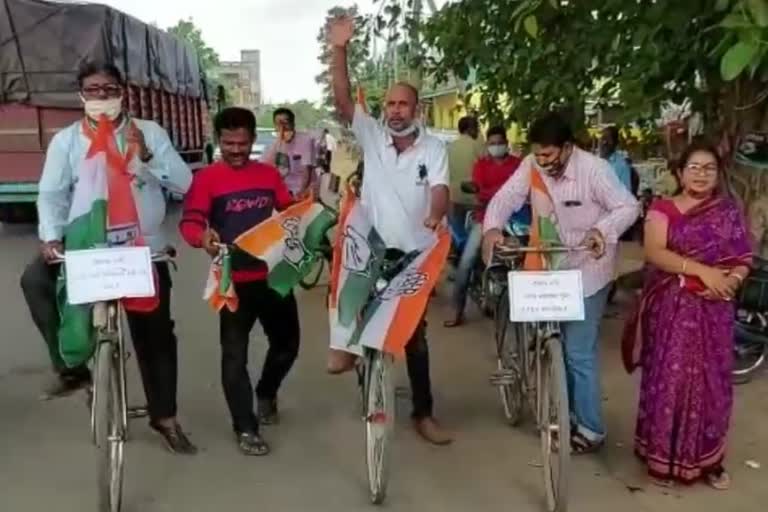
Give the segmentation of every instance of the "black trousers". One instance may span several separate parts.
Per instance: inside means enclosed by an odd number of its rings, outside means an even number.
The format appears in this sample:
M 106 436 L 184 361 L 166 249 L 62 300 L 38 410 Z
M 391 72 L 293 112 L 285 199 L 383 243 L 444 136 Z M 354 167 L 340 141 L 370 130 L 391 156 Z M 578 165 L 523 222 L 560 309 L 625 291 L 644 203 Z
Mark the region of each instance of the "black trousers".
M 426 334 L 427 326 L 426 319 L 424 316 L 405 348 L 407 369 L 412 391 L 412 418 L 417 420 L 433 416 L 433 398 L 431 388 L 429 353 Z M 402 271 L 404 263 L 402 259 L 405 253 L 397 249 L 387 249 L 385 254 L 382 274 L 389 280 Z
M 146 397 L 151 421 L 175 417 L 177 413 L 176 397 L 178 372 L 177 351 L 177 341 L 174 331 L 174 323 L 171 317 L 171 295 L 172 281 L 167 263 L 156 263 L 155 267 L 158 274 L 160 305 L 155 311 L 148 313 L 127 313 L 129 327 Z M 84 372 L 85 368 L 67 368 L 59 355 L 58 333 L 60 320 L 56 299 L 56 280 L 59 270 L 59 265 L 48 265 L 41 256 L 27 266 L 21 278 L 21 287 L 33 320 L 46 343 L 55 371 L 61 375 Z
M 270 400 L 276 398 L 280 386 L 292 367 L 298 355 L 300 336 L 300 331 L 297 304 L 293 293 L 283 298 L 270 288 L 264 280 L 234 284 L 239 300 L 239 309 L 234 313 L 225 308 L 220 312 L 220 330 L 222 383 L 226 399 L 232 418 L 234 431 L 238 433 L 258 431 L 258 421 L 254 411 L 252 384 L 248 370 L 248 350 L 251 331 L 257 320 L 261 323 L 269 344 L 260 379 L 254 393 L 260 399 Z
M 417 420 L 433 416 L 433 399 L 431 388 L 429 354 L 426 334 L 427 322 L 423 319 L 405 349 L 407 369 L 412 390 L 412 402 L 413 406 L 412 417 Z

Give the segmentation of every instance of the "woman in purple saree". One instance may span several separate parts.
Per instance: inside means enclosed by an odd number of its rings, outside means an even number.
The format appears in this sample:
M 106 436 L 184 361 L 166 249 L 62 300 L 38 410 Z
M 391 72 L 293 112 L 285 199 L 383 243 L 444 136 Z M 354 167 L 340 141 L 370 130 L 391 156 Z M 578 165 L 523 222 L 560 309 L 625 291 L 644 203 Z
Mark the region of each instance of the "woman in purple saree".
M 647 272 L 642 298 L 634 319 L 626 325 L 623 357 L 628 370 L 643 368 L 636 432 L 635 453 L 646 463 L 649 473 L 656 483 L 669 485 L 675 481 L 689 484 L 701 479 L 718 489 L 728 489 L 731 479 L 722 466 L 733 400 L 731 377 L 734 318 L 733 297 L 749 271 L 751 252 L 744 218 L 735 202 L 720 192 L 724 187 L 719 158 L 713 148 L 693 145 L 683 156 L 678 174 L 682 191 L 672 199 L 656 201 L 650 208 L 645 229 Z

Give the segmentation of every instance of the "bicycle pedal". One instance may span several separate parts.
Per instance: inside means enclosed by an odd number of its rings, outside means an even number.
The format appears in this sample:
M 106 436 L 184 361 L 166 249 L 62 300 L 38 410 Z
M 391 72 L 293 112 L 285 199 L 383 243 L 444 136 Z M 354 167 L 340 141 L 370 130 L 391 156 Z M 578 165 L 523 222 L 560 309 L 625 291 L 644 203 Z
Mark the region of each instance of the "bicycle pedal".
M 490 385 L 499 386 L 507 386 L 515 384 L 520 381 L 517 373 L 513 370 L 506 370 L 493 373 L 489 378 Z
M 134 407 L 127 407 L 127 418 L 132 419 L 144 418 L 148 416 L 148 408 L 145 406 L 138 406 Z

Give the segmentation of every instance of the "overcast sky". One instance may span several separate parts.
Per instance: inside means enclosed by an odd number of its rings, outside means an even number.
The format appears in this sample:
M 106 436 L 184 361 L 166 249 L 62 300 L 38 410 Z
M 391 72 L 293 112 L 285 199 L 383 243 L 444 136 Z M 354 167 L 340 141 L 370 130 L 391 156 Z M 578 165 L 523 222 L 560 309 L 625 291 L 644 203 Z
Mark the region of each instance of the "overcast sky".
M 180 19 L 191 17 L 202 30 L 204 38 L 219 54 L 222 60 L 238 60 L 240 49 L 259 49 L 262 53 L 262 83 L 265 102 L 293 101 L 304 98 L 318 101 L 321 95 L 320 90 L 313 78 L 319 73 L 317 33 L 328 9 L 336 5 L 352 5 L 354 0 L 107 0 L 100 0 L 99 3 L 105 3 L 147 22 L 155 22 L 163 28 L 173 25 Z M 362 12 L 370 12 L 377 8 L 371 0 L 357 0 Z

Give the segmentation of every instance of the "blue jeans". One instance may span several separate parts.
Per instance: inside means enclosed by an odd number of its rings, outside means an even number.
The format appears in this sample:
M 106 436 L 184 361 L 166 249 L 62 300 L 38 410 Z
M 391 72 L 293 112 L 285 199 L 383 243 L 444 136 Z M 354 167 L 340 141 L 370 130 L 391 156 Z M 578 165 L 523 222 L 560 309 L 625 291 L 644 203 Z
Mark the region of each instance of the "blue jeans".
M 592 442 L 601 442 L 607 434 L 602 416 L 602 396 L 599 367 L 599 330 L 609 291 L 612 286 L 608 285 L 595 294 L 585 299 L 585 320 L 580 322 L 568 322 L 562 324 L 564 339 L 564 350 L 571 416 L 578 432 Z
M 461 252 L 466 242 L 468 234 L 467 232 L 466 225 L 467 214 L 471 208 L 470 206 L 459 203 L 452 203 L 448 216 L 449 226 L 451 233 L 453 243 L 457 252 Z
M 466 307 L 467 295 L 471 273 L 480 255 L 480 251 L 482 243 L 482 223 L 474 223 L 472 226 L 462 252 L 456 272 L 455 276 L 454 299 L 454 304 L 457 315 L 462 315 Z

